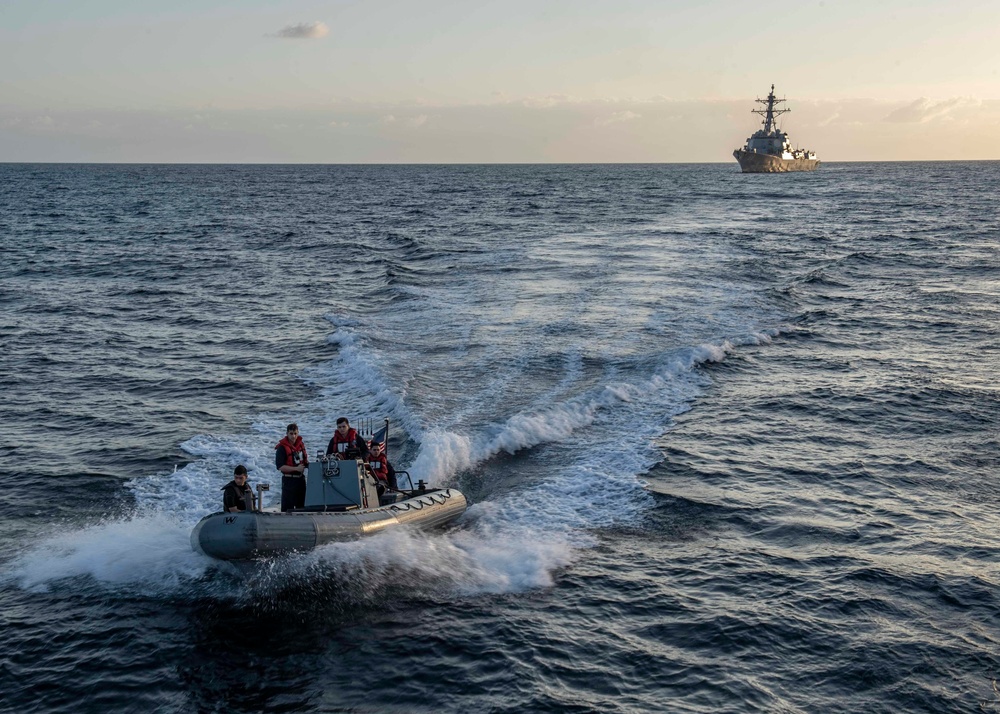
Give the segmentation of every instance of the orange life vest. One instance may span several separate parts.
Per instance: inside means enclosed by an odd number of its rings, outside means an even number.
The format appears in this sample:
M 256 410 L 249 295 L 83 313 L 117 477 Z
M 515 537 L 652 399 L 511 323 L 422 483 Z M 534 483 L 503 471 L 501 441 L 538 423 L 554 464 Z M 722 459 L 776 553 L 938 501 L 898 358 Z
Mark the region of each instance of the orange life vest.
M 284 448 L 286 455 L 286 466 L 297 466 L 303 463 L 308 466 L 308 458 L 304 444 L 301 435 L 297 437 L 294 445 L 289 442 L 287 436 L 282 438 L 274 449 Z
M 383 481 L 387 481 L 388 473 L 388 463 L 386 455 L 384 453 L 377 456 L 369 454 L 368 458 L 368 463 L 378 479 Z
M 347 450 L 355 448 L 358 436 L 356 430 L 353 428 L 349 428 L 347 435 L 342 437 L 339 431 L 335 431 L 333 437 L 333 442 L 335 450 L 335 453 L 342 454 Z

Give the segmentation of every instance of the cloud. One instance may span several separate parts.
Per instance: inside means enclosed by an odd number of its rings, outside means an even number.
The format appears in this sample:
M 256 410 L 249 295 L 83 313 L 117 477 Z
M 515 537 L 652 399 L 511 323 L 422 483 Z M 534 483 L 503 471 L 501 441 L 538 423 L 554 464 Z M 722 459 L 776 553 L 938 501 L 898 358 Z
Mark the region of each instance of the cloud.
M 335 120 L 330 122 L 329 121 L 329 126 L 335 129 L 346 128 L 350 126 L 350 122 L 347 121 L 339 122 Z
M 310 23 L 303 23 L 287 26 L 276 33 L 273 36 L 280 38 L 293 39 L 318 39 L 324 37 L 329 33 L 329 29 L 325 23 L 318 21 Z
M 840 115 L 839 111 L 835 111 L 834 113 L 821 121 L 816 125 L 820 127 L 825 127 L 829 125 L 839 119 Z
M 641 118 L 640 114 L 628 110 L 624 111 L 616 112 L 609 117 L 597 118 L 593 121 L 596 126 L 606 126 L 614 124 L 626 122 Z
M 527 97 L 519 101 L 523 106 L 533 108 L 550 108 L 573 101 L 570 96 L 559 94 L 552 94 L 542 97 Z
M 426 124 L 429 118 L 426 114 L 417 115 L 401 119 L 392 114 L 388 114 L 380 117 L 378 123 L 385 125 L 391 125 L 398 124 L 410 128 L 417 128 Z
M 893 111 L 885 117 L 885 121 L 897 123 L 925 123 L 940 118 L 944 118 L 958 110 L 970 107 L 977 107 L 982 103 L 978 100 L 960 97 L 936 102 L 923 97 L 907 105 Z

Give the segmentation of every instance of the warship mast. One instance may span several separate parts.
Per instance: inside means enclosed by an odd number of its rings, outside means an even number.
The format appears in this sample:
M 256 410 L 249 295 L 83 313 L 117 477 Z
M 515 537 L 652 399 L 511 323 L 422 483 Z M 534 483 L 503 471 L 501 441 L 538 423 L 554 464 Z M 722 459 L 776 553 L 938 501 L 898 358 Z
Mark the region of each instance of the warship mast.
M 776 99 L 774 93 L 774 85 L 772 84 L 770 92 L 766 99 L 756 99 L 756 103 L 766 104 L 766 109 L 753 109 L 751 113 L 756 113 L 765 117 L 763 129 L 765 133 L 770 133 L 772 129 L 776 128 L 775 117 L 788 112 L 792 110 L 787 108 L 781 109 L 775 109 L 775 105 L 786 101 L 784 98 L 780 99 Z

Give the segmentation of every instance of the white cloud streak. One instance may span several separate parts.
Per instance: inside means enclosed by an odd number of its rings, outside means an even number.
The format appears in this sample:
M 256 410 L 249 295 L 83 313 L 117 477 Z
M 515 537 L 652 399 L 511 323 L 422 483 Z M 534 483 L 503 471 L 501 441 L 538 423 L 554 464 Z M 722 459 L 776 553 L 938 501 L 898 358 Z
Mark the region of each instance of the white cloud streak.
M 923 97 L 907 105 L 893 111 L 885 117 L 885 121 L 897 123 L 925 123 L 936 119 L 945 118 L 959 110 L 978 107 L 982 102 L 971 98 L 959 97 L 936 102 Z
M 840 117 L 840 113 L 836 111 L 833 114 L 818 122 L 817 126 L 821 127 L 825 127 L 837 121 Z
M 640 114 L 628 110 L 624 111 L 616 112 L 607 117 L 602 117 L 594 119 L 594 124 L 597 126 L 605 126 L 633 121 L 633 120 L 641 118 Z
M 317 21 L 309 23 L 303 23 L 287 26 L 275 33 L 274 37 L 289 39 L 319 39 L 329 35 L 329 28 L 324 22 Z
M 426 113 L 400 119 L 391 113 L 380 117 L 378 123 L 385 126 L 397 125 L 398 126 L 404 126 L 408 128 L 418 128 L 428 123 L 429 117 Z

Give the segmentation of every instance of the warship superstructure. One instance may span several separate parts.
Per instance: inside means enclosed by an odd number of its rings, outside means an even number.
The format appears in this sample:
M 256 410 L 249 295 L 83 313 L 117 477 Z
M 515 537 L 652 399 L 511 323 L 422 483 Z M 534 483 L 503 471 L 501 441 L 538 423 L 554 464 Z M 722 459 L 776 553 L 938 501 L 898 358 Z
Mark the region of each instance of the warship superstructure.
M 770 92 L 766 99 L 755 99 L 757 103 L 764 104 L 765 108 L 755 109 L 751 112 L 764 116 L 763 127 L 749 137 L 744 147 L 734 150 L 733 155 L 739 163 L 743 173 L 766 173 L 816 170 L 820 163 L 815 153 L 811 151 L 793 148 L 786 133 L 779 129 L 776 122 L 776 117 L 791 110 L 787 108 L 775 109 L 776 105 L 787 101 L 775 97 L 773 83 Z

